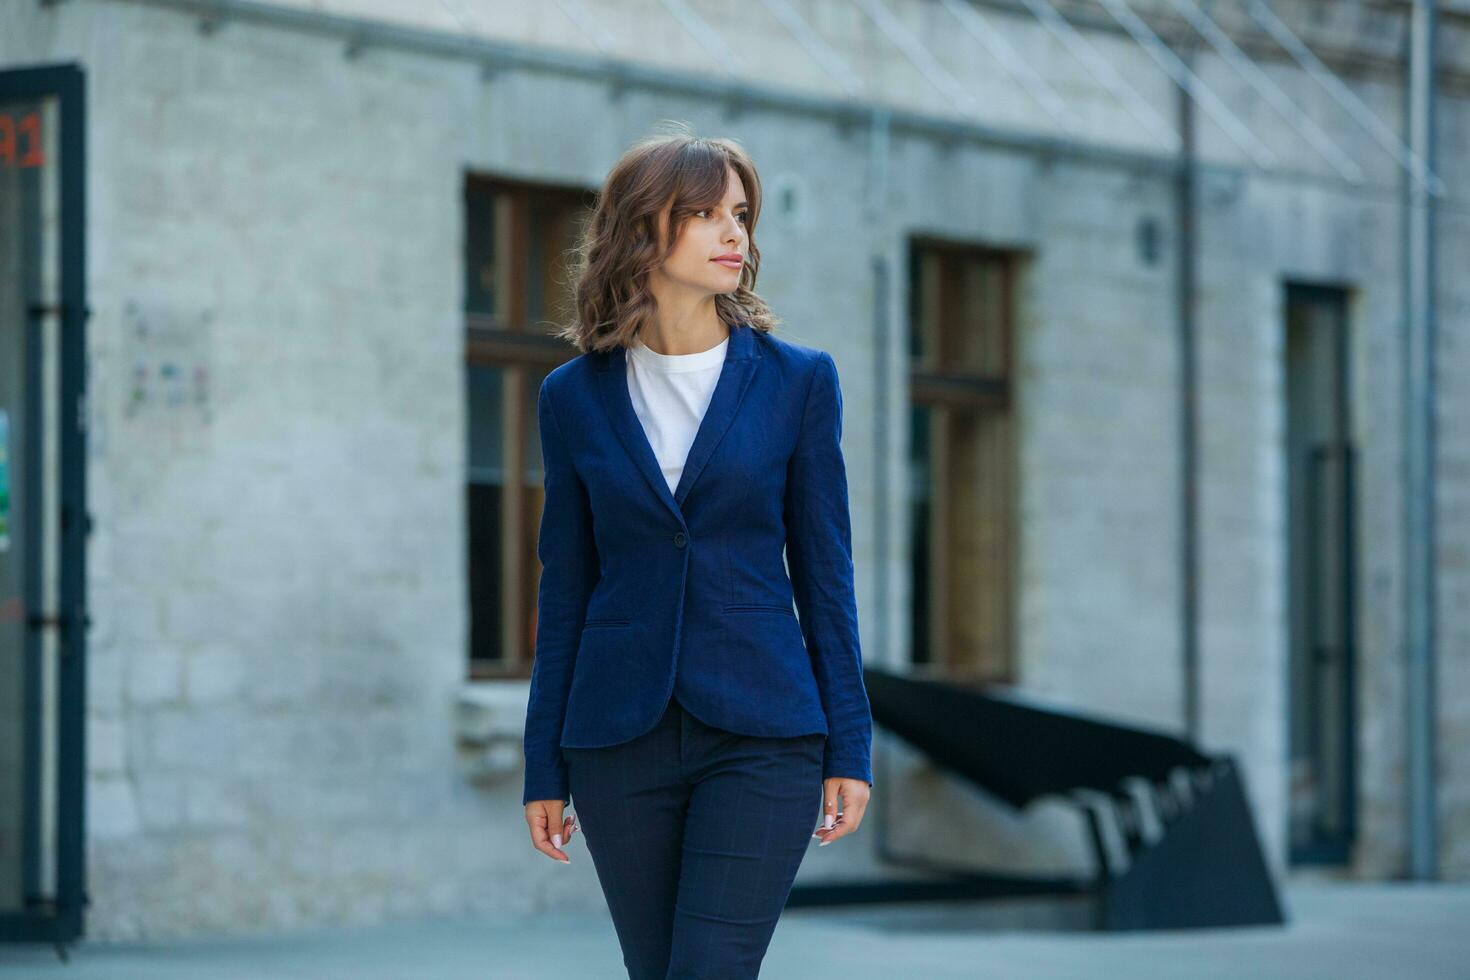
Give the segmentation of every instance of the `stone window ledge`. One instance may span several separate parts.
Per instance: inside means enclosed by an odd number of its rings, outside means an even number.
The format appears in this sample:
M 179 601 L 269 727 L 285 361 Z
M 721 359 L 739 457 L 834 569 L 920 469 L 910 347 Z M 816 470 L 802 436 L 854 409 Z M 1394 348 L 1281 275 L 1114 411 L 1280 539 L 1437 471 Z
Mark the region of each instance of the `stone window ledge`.
M 515 783 L 523 768 L 523 738 L 530 684 L 529 679 L 464 681 L 461 685 L 456 708 L 456 733 L 459 755 L 467 775 L 477 785 L 499 788 Z

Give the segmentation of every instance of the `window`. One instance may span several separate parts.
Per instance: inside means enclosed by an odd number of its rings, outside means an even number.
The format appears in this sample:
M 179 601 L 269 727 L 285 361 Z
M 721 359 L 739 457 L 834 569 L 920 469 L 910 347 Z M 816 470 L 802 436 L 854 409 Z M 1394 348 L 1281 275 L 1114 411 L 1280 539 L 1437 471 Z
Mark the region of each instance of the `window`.
M 909 254 L 911 435 L 909 495 L 912 535 L 912 659 L 916 673 L 934 672 L 952 680 L 1013 681 L 1016 470 L 1012 388 L 1015 258 L 1014 254 L 946 242 L 913 240 Z
M 465 396 L 467 401 L 466 494 L 467 587 L 469 606 L 469 673 L 471 677 L 528 677 L 535 644 L 535 609 L 540 567 L 535 553 L 542 501 L 542 475 L 536 405 L 541 382 L 552 368 L 576 355 L 575 349 L 552 334 L 573 315 L 571 285 L 566 262 L 593 204 L 591 192 L 492 180 L 471 176 L 465 185 Z

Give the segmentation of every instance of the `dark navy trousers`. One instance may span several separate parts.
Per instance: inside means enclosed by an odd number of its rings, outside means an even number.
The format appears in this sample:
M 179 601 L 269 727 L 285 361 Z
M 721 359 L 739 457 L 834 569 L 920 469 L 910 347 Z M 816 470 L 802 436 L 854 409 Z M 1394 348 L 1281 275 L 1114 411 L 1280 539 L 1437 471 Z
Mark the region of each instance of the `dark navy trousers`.
M 808 846 L 821 819 L 825 733 L 788 737 L 753 737 L 704 725 L 672 697 L 655 728 L 621 745 L 597 748 L 562 747 L 567 766 L 571 801 L 607 902 L 630 980 L 745 980 L 755 978 Z

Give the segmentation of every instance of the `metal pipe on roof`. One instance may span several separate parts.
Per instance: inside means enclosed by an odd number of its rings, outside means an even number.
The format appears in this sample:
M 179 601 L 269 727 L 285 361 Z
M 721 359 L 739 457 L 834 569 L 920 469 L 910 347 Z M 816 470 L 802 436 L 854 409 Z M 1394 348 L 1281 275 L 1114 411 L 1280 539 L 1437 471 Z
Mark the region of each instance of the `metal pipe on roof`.
M 974 98 L 938 61 L 929 49 L 890 12 L 881 0 L 855 0 L 880 30 L 920 72 L 929 83 L 965 115 L 977 115 L 980 107 Z
M 1438 847 L 1436 757 L 1437 725 L 1436 697 L 1437 613 L 1435 477 L 1437 452 L 1435 359 L 1437 346 L 1436 201 L 1426 181 L 1414 179 L 1405 187 L 1405 257 L 1407 322 L 1403 338 L 1404 377 L 1405 545 L 1404 561 L 1407 800 L 1408 871 L 1411 878 L 1429 881 L 1438 877 Z M 1436 71 L 1436 12 L 1432 3 L 1416 2 L 1411 23 L 1409 106 L 1410 137 L 1418 151 L 1410 150 L 1431 174 L 1437 143 Z
M 1163 141 L 1168 152 L 1175 153 L 1181 149 L 1180 137 L 1136 90 L 1132 88 L 1091 43 L 1047 0 L 1020 0 L 1049 34 L 1058 39 L 1098 83 L 1104 87 L 1135 120 Z
M 1415 180 L 1426 183 L 1434 196 L 1441 196 L 1447 192 L 1444 183 L 1415 151 L 1410 148 L 1297 37 L 1263 0 L 1252 0 L 1249 6 L 1250 15 L 1284 50 L 1348 112 L 1350 116 L 1374 137 Z M 1414 17 L 1418 17 L 1420 4 L 1416 1 Z
M 878 107 L 871 112 L 867 136 L 867 163 L 864 220 L 875 232 L 871 240 L 870 266 L 873 290 L 873 463 L 875 471 L 874 504 L 872 511 L 875 559 L 872 564 L 874 601 L 873 607 L 875 662 L 895 671 L 903 666 L 891 640 L 892 600 L 890 561 L 895 545 L 892 529 L 890 495 L 892 475 L 891 436 L 903 434 L 901 426 L 907 415 L 899 398 L 894 398 L 895 373 L 904 371 L 907 353 L 902 336 L 891 330 L 891 309 L 895 295 L 893 266 L 887 253 L 897 240 L 891 231 L 892 209 L 888 206 L 891 156 L 890 114 Z M 895 854 L 889 827 L 903 817 L 896 793 L 883 792 L 873 795 L 875 844 L 879 856 Z M 900 768 L 896 760 L 892 734 L 879 727 L 873 733 L 873 761 L 875 785 L 895 786 Z
M 462 0 L 439 0 L 439 4 L 451 18 L 457 22 L 462 30 L 469 31 L 473 29 L 468 12 L 463 9 Z
M 594 17 L 580 0 L 556 0 L 557 5 L 567 17 L 597 49 L 607 55 L 614 55 L 614 50 L 607 40 L 607 33 L 596 21 Z
M 1076 117 L 1059 94 L 1015 50 L 1004 38 L 1003 34 L 992 27 L 975 6 L 962 0 L 941 0 L 942 5 L 957 19 L 970 36 L 982 44 L 1003 70 L 1020 84 L 1032 98 L 1060 128 L 1075 135 L 1078 127 Z
M 173 10 L 218 24 L 237 22 L 269 26 L 356 44 L 361 48 L 382 47 L 433 57 L 460 59 L 494 71 L 516 70 L 549 73 L 603 83 L 614 89 L 636 88 L 724 102 L 734 100 L 751 107 L 822 119 L 844 129 L 865 124 L 873 111 L 885 111 L 892 132 L 944 140 L 960 140 L 1046 159 L 1053 158 L 1117 167 L 1151 175 L 1172 176 L 1178 164 L 1171 154 L 1092 143 L 1050 134 L 1024 131 L 925 111 L 804 93 L 756 81 L 711 78 L 694 72 L 662 68 L 623 58 L 552 49 L 488 37 L 462 37 L 441 29 L 407 27 L 370 18 L 335 14 L 253 0 L 100 0 Z M 1290 166 L 1261 168 L 1249 163 L 1198 161 L 1197 172 L 1226 177 L 1254 173 L 1282 181 L 1338 189 L 1340 179 Z M 1399 199 L 1400 188 L 1370 179 L 1360 190 L 1383 199 Z M 1439 211 L 1470 214 L 1470 208 L 1447 200 L 1439 204 Z
M 1175 276 L 1179 427 L 1179 546 L 1178 550 L 1180 623 L 1181 725 L 1193 742 L 1203 742 L 1200 595 L 1200 469 L 1198 351 L 1199 234 L 1198 171 L 1195 101 L 1184 86 L 1175 86 L 1176 107 L 1181 144 L 1180 160 L 1174 183 L 1175 218 L 1178 230 Z M 1193 45 L 1185 43 L 1183 58 L 1192 58 Z
M 742 58 L 725 43 L 723 37 L 683 0 L 661 0 L 664 7 L 674 18 L 715 60 L 722 72 L 728 76 L 734 77 L 747 69 Z
M 1192 0 L 1169 0 L 1172 4 L 1211 45 L 1234 70 L 1244 78 L 1281 117 L 1299 129 L 1304 137 L 1333 167 L 1344 180 L 1357 186 L 1363 182 L 1363 171 L 1310 117 L 1302 113 L 1288 95 L 1267 76 L 1260 66 L 1241 50 L 1217 24 Z
M 1172 79 L 1204 109 L 1228 137 L 1260 167 L 1269 168 L 1276 164 L 1277 157 L 1214 93 L 1127 4 L 1125 0 L 1098 0 L 1106 9 Z
M 842 87 L 850 98 L 859 99 L 865 94 L 863 86 L 856 80 L 857 76 L 846 63 L 805 20 L 787 0 L 760 0 L 768 11 L 779 20 L 819 66 Z

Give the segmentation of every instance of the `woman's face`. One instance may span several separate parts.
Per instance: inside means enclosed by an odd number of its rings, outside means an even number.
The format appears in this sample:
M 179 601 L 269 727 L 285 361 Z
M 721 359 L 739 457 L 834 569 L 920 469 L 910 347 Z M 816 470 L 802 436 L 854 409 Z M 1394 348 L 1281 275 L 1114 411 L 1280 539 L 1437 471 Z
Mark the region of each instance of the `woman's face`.
M 708 294 L 733 292 L 738 286 L 748 252 L 748 212 L 743 185 L 734 168 L 727 168 L 727 189 L 720 205 L 694 214 L 684 224 L 674 248 L 662 267 L 654 272 L 674 286 Z M 666 211 L 662 220 L 666 234 L 669 218 Z M 718 261 L 723 257 L 730 257 L 732 261 Z

